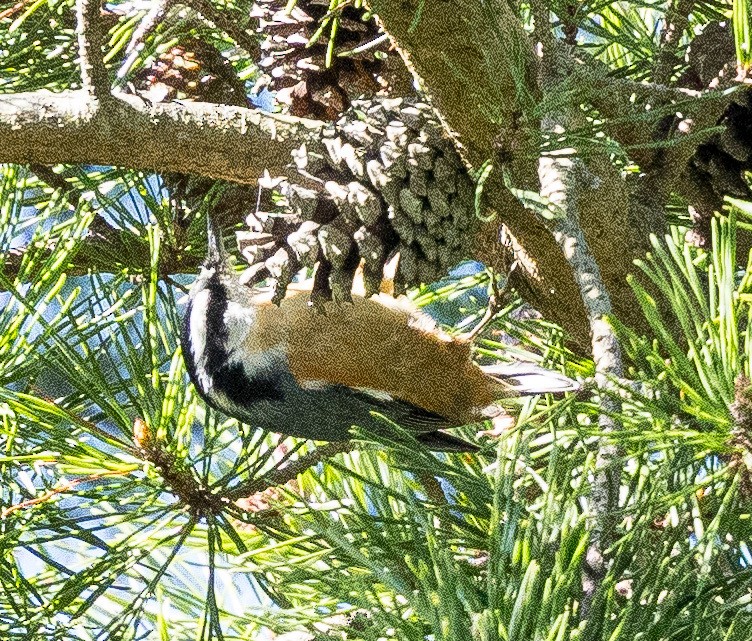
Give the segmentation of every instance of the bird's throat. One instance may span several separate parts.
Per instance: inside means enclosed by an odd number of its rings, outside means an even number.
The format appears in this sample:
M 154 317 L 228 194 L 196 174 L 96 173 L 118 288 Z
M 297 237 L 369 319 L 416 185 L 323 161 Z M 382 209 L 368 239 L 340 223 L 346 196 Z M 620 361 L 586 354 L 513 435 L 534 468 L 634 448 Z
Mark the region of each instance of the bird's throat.
M 201 392 L 208 393 L 212 384 L 212 380 L 216 373 L 233 361 L 233 356 L 242 346 L 255 321 L 255 310 L 251 307 L 243 306 L 231 299 L 229 289 L 223 282 L 219 274 L 216 272 L 207 278 L 204 286 L 192 292 L 183 330 L 183 347 L 190 376 Z

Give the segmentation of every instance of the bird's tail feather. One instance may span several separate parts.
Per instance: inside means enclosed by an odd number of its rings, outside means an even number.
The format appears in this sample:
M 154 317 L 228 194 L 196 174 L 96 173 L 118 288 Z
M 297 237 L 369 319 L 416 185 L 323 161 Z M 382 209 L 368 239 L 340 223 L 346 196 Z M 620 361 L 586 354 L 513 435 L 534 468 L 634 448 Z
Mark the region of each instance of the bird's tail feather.
M 503 396 L 532 395 L 548 393 L 560 393 L 576 391 L 580 388 L 579 384 L 570 378 L 558 372 L 552 371 L 528 362 L 517 361 L 508 363 L 498 363 L 491 365 L 482 365 L 481 368 L 486 374 L 499 381 L 505 389 Z

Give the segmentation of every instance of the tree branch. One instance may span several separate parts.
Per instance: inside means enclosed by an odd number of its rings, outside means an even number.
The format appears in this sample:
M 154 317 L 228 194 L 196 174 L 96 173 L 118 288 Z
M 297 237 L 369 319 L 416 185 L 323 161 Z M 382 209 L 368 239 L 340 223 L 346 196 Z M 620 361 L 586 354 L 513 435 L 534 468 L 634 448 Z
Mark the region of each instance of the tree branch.
M 315 148 L 317 134 L 324 125 L 320 122 L 266 113 L 259 110 L 202 103 L 170 103 L 148 104 L 138 97 L 119 94 L 105 104 L 97 106 L 86 91 L 38 92 L 0 95 L 0 161 L 5 162 L 54 164 L 61 163 L 121 166 L 144 170 L 190 173 L 252 185 L 267 169 L 274 174 L 286 174 L 291 152 L 305 140 Z
M 558 205 L 566 215 L 556 218 L 551 225 L 554 235 L 573 271 L 588 315 L 596 373 L 595 378 L 598 388 L 605 393 L 612 378 L 622 376 L 623 370 L 620 348 L 612 328 L 607 319 L 612 313 L 611 299 L 605 285 L 598 265 L 589 248 L 579 221 L 578 201 L 580 192 L 588 188 L 583 179 L 587 169 L 579 160 L 544 158 L 540 161 L 542 194 Z M 602 442 L 598 446 L 595 465 L 595 475 L 590 492 L 591 534 L 584 565 L 583 594 L 583 616 L 587 619 L 592 600 L 607 572 L 605 552 L 613 537 L 613 514 L 618 504 L 618 492 L 620 475 L 619 452 L 615 445 Z M 599 425 L 603 433 L 618 431 L 621 427 L 613 417 L 621 408 L 613 396 L 603 394 L 600 400 L 601 413 L 599 417 Z M 544 121 L 545 128 L 555 126 L 556 120 Z
M 68 277 L 84 276 L 92 270 L 104 273 L 113 273 L 126 268 L 131 273 L 148 273 L 150 266 L 149 248 L 145 241 L 136 237 L 132 232 L 116 229 L 110 226 L 102 219 L 97 216 L 91 224 L 88 237 L 75 256 L 75 261 L 67 267 Z M 163 274 L 188 273 L 197 271 L 202 259 L 186 252 L 167 252 L 164 247 L 160 260 L 160 269 Z M 3 273 L 11 281 L 19 275 L 25 256 L 29 251 L 45 250 L 50 253 L 55 251 L 55 242 L 46 246 L 28 245 L 10 249 L 4 254 Z
M 542 52 L 550 53 L 555 44 L 555 38 L 552 31 L 550 18 L 551 14 L 549 8 L 543 0 L 532 0 L 530 5 L 534 26 L 534 36 Z
M 609 77 L 606 66 L 567 45 L 551 43 L 551 60 L 568 71 L 567 80 L 542 100 L 538 73 L 539 65 L 534 56 L 534 44 L 519 28 L 519 22 L 505 3 L 489 0 L 475 4 L 434 0 L 418 0 L 396 3 L 385 0 L 372 0 L 373 7 L 404 58 L 420 75 L 449 126 L 455 131 L 469 164 L 476 169 L 489 160 L 496 165 L 503 163 L 517 189 L 539 190 L 538 161 L 541 149 L 541 129 L 530 114 L 544 113 L 568 101 L 598 99 L 607 85 L 615 117 L 624 119 L 623 103 L 616 87 L 621 81 Z M 502 249 L 497 241 L 500 222 L 505 224 L 527 257 L 520 257 L 521 268 L 513 276 L 512 283 L 542 314 L 563 325 L 581 349 L 590 344 L 588 315 L 570 266 L 543 222 L 523 207 L 509 192 L 497 169 L 485 183 L 483 195 L 488 205 L 500 215 L 498 221 L 487 224 L 479 233 L 476 245 L 479 258 L 494 266 Z M 633 270 L 633 260 L 644 255 L 650 233 L 664 232 L 663 199 L 658 204 L 659 216 L 643 217 L 641 212 L 630 210 L 630 197 L 625 180 L 615 169 L 606 151 L 587 149 L 589 167 L 600 187 L 589 191 L 579 204 L 579 223 L 610 294 L 615 314 L 624 322 L 638 329 L 647 326 L 626 283 L 626 275 Z M 634 83 L 629 87 L 642 98 L 662 96 L 661 104 L 685 95 L 680 91 Z M 641 129 L 628 122 L 620 133 L 631 134 Z M 463 18 L 447 21 L 447 11 Z
M 371 4 L 408 66 L 421 76 L 443 118 L 457 135 L 468 163 L 476 169 L 489 159 L 495 162 L 501 155 L 521 188 L 537 189 L 538 123 L 522 122 L 520 114 L 535 113 L 538 101 L 537 64 L 533 52 L 533 45 L 506 3 L 495 0 L 481 3 L 465 3 L 457 1 L 419 0 L 397 3 L 384 0 L 374 0 Z M 496 169 L 485 183 L 484 196 L 491 209 L 499 213 L 499 220 L 487 223 L 477 234 L 475 248 L 477 257 L 492 266 L 498 266 L 503 248 L 498 241 L 500 222 L 507 226 L 515 247 L 519 248 L 520 269 L 514 272 L 511 284 L 548 317 L 564 326 L 579 347 L 589 342 L 586 318 L 571 271 L 545 225 L 529 213 L 505 187 L 500 172 Z M 447 21 L 447 14 L 462 17 Z
M 31 171 L 42 181 L 55 190 L 59 190 L 65 197 L 73 209 L 77 208 L 80 202 L 80 193 L 61 175 L 55 172 L 51 166 L 35 163 L 30 164 Z
M 324 445 L 317 446 L 316 449 L 282 468 L 276 469 L 257 479 L 233 489 L 226 494 L 227 498 L 233 501 L 262 491 L 269 487 L 278 486 L 294 479 L 306 470 L 339 453 L 348 452 L 356 448 L 350 440 L 340 442 L 331 442 Z
M 148 273 L 151 268 L 150 249 L 145 239 L 128 230 L 114 228 L 101 216 L 96 216 L 89 226 L 86 242 L 82 243 L 75 255 L 75 261 L 67 267 L 68 276 L 82 276 L 92 271 L 111 273 L 123 269 L 132 274 Z M 160 273 L 168 278 L 170 274 L 192 272 L 197 270 L 202 260 L 201 256 L 186 251 L 169 243 L 163 243 L 160 255 Z M 38 178 L 63 194 L 72 209 L 76 209 L 80 205 L 81 195 L 64 177 L 45 165 L 32 164 L 30 168 Z M 30 251 L 45 250 L 50 253 L 55 251 L 56 241 L 52 239 L 46 246 L 34 244 L 9 249 L 4 256 L 3 272 L 11 281 L 17 277 L 23 265 L 26 253 Z
M 21 0 L 11 7 L 0 12 L 0 20 L 2 20 L 10 18 L 20 11 L 28 4 L 32 1 L 30 0 Z
M 550 227 L 574 274 L 587 315 L 590 328 L 597 386 L 601 391 L 599 425 L 604 434 L 620 430 L 622 426 L 613 417 L 620 411 L 620 404 L 616 397 L 607 393 L 610 381 L 623 375 L 623 367 L 620 347 L 608 319 L 613 311 L 611 298 L 597 261 L 586 240 L 581 219 L 586 213 L 588 197 L 599 191 L 600 174 L 593 172 L 580 156 L 543 156 L 539 163 L 541 195 L 553 205 L 557 213 L 550 222 Z M 589 495 L 591 523 L 590 539 L 584 563 L 582 615 L 588 620 L 588 625 L 598 625 L 598 614 L 591 613 L 590 608 L 607 572 L 606 550 L 612 541 L 614 526 L 613 514 L 617 506 L 620 475 L 620 453 L 618 447 L 601 439 L 596 456 L 595 475 Z M 545 115 L 540 126 L 544 134 L 555 135 L 580 126 L 581 113 L 576 102 Z M 542 67 L 547 70 L 542 82 L 547 94 L 561 92 L 561 81 L 557 74 L 557 63 L 549 58 Z
M 133 439 L 139 455 L 158 469 L 163 479 L 171 488 L 173 492 L 185 504 L 198 514 L 217 513 L 222 511 L 239 499 L 284 484 L 318 463 L 339 453 L 352 450 L 354 446 L 350 441 L 328 443 L 317 447 L 311 452 L 288 464 L 250 482 L 223 493 L 202 485 L 192 472 L 180 464 L 174 454 L 164 449 L 162 444 L 156 439 L 153 431 L 141 417 L 135 419 L 133 426 Z
M 536 102 L 536 63 L 531 42 L 508 3 L 498 0 L 468 3 L 460 0 L 408 0 L 401 2 L 386 0 L 373 0 L 371 4 L 400 53 L 417 74 L 427 81 L 427 88 L 452 129 L 458 133 L 471 164 L 477 167 L 493 155 L 493 141 L 506 130 L 515 127 L 519 113 L 523 113 Z M 515 134 L 519 139 L 524 133 L 516 130 Z
M 80 69 L 83 87 L 91 99 L 105 101 L 109 99 L 111 86 L 103 58 L 102 48 L 103 40 L 103 29 L 101 23 L 101 0 L 76 0 L 76 12 L 77 22 L 76 31 L 78 42 Z

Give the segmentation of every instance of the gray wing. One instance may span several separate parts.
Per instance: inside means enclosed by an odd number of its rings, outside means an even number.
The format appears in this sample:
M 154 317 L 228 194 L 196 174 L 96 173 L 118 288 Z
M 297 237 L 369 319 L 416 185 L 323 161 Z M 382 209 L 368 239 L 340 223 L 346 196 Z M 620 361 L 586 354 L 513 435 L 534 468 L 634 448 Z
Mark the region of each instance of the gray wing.
M 354 395 L 359 397 L 367 402 L 373 407 L 373 411 L 379 412 L 405 429 L 416 432 L 415 438 L 433 451 L 472 452 L 478 449 L 475 445 L 439 430 L 458 427 L 445 418 L 406 402 L 395 399 L 384 393 L 367 389 L 358 389 L 346 388 Z

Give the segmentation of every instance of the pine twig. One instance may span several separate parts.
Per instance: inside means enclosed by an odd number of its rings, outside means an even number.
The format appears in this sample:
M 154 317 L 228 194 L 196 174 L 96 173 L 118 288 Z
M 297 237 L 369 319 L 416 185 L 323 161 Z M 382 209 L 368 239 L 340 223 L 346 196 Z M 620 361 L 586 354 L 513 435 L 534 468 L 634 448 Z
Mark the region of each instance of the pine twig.
M 73 210 L 77 209 L 80 203 L 80 194 L 72 184 L 68 183 L 63 176 L 55 172 L 51 166 L 35 163 L 31 163 L 29 167 L 34 174 L 42 181 L 55 190 L 59 190 L 64 196 Z
M 18 2 L 13 6 L 0 12 L 0 20 L 10 18 L 20 11 L 28 4 L 30 4 L 31 0 L 23 0 Z
M 601 390 L 599 425 L 604 434 L 620 431 L 623 426 L 614 418 L 621 409 L 619 400 L 606 392 L 613 378 L 621 378 L 623 370 L 622 355 L 613 329 L 607 319 L 612 312 L 611 300 L 602 277 L 599 266 L 589 247 L 580 222 L 580 204 L 588 191 L 595 188 L 598 182 L 581 159 L 575 156 L 542 156 L 539 161 L 539 175 L 542 196 L 555 206 L 557 214 L 549 220 L 549 227 L 573 272 L 590 325 L 592 353 L 595 364 L 595 380 L 597 389 Z M 583 565 L 581 617 L 597 625 L 591 618 L 591 607 L 608 571 L 606 552 L 613 538 L 615 525 L 613 515 L 618 506 L 620 473 L 620 451 L 618 446 L 602 441 L 597 446 L 594 478 L 590 491 L 590 538 Z M 580 117 L 578 106 L 569 104 L 552 110 L 541 119 L 541 129 L 545 135 L 577 128 Z M 542 86 L 550 96 L 559 90 L 562 77 L 557 75 L 562 69 L 553 59 L 543 60 Z
M 101 21 L 101 0 L 77 0 L 76 5 L 77 24 L 76 29 L 78 44 L 80 70 L 83 88 L 93 100 L 105 101 L 109 98 L 111 89 L 102 51 L 104 36 Z
M 670 5 L 665 17 L 665 22 L 661 33 L 659 49 L 653 72 L 653 81 L 660 84 L 669 84 L 675 67 L 678 60 L 677 51 L 683 35 L 689 24 L 689 16 L 694 6 L 694 0 L 674 0 Z
M 513 271 L 519 266 L 519 262 L 515 260 L 507 273 L 506 278 L 505 285 L 501 288 L 497 282 L 495 272 L 491 270 L 491 285 L 492 291 L 488 301 L 487 307 L 483 316 L 472 330 L 458 337 L 459 339 L 471 342 L 492 322 L 503 307 L 503 297 L 506 286 Z
M 224 493 L 202 485 L 190 470 L 182 466 L 171 452 L 166 451 L 156 439 L 153 432 L 143 419 L 137 418 L 133 425 L 133 440 L 138 452 L 142 458 L 155 466 L 163 479 L 173 492 L 193 513 L 199 517 L 222 512 L 240 498 L 247 497 L 295 479 L 299 474 L 338 453 L 351 450 L 353 446 L 351 442 L 334 442 L 317 448 L 312 452 L 285 466 Z
M 130 471 L 111 470 L 86 476 L 68 481 L 64 481 L 60 483 L 40 496 L 33 499 L 29 499 L 5 508 L 0 512 L 0 519 L 4 519 L 14 512 L 26 509 L 35 505 L 45 503 L 57 495 L 69 492 L 76 488 L 80 484 L 111 476 L 123 476 L 130 473 Z
M 318 447 L 313 451 L 282 468 L 276 469 L 262 477 L 255 479 L 236 488 L 227 493 L 227 498 L 234 500 L 251 495 L 264 490 L 269 487 L 282 485 L 295 478 L 306 470 L 339 453 L 350 451 L 354 448 L 354 443 L 347 441 L 333 442 Z

